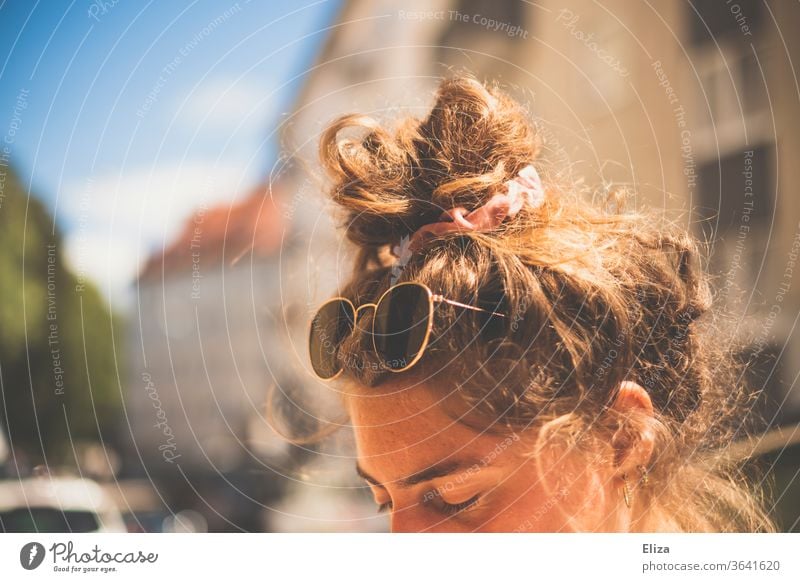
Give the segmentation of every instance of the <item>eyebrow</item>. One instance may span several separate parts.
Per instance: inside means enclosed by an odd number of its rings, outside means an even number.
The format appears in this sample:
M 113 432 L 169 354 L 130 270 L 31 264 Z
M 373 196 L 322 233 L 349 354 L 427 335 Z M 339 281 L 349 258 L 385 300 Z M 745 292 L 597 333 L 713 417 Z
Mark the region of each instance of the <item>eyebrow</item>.
M 456 473 L 470 466 L 476 465 L 479 463 L 471 458 L 465 460 L 454 460 L 441 462 L 409 476 L 395 481 L 393 481 L 401 487 L 410 487 L 417 484 Z M 370 475 L 356 462 L 356 471 L 359 476 L 371 484 L 380 487 L 385 487 L 379 481 Z

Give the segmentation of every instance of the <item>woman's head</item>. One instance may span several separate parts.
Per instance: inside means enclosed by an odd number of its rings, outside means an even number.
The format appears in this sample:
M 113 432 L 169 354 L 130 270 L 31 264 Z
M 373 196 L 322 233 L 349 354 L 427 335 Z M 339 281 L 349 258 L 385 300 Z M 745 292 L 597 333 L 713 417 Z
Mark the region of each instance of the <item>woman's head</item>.
M 444 298 L 504 314 L 498 318 L 441 301 L 434 308 L 429 346 L 415 365 L 400 374 L 386 369 L 372 345 L 372 309 L 361 309 L 355 330 L 337 347 L 344 374 L 339 378 L 356 435 L 360 466 L 379 502 L 392 512 L 393 530 L 686 530 L 769 529 L 769 524 L 750 495 L 717 467 L 701 465 L 699 455 L 723 442 L 742 395 L 722 343 L 711 341 L 711 295 L 695 243 L 687 233 L 642 214 L 623 211 L 619 192 L 591 202 L 575 184 L 565 183 L 540 157 L 543 143 L 524 109 L 503 93 L 464 76 L 442 82 L 431 113 L 424 119 L 406 118 L 390 129 L 361 114 L 346 116 L 333 123 L 321 138 L 321 160 L 333 182 L 331 197 L 345 212 L 345 234 L 358 249 L 351 282 L 340 292 L 356 306 L 373 303 L 394 284 L 419 281 Z M 474 209 L 484 204 L 530 163 L 537 169 L 544 182 L 544 203 L 526 206 L 491 230 L 452 232 L 426 240 L 420 248 L 408 249 L 413 233 L 455 207 Z M 634 495 L 630 508 L 624 501 L 626 487 Z

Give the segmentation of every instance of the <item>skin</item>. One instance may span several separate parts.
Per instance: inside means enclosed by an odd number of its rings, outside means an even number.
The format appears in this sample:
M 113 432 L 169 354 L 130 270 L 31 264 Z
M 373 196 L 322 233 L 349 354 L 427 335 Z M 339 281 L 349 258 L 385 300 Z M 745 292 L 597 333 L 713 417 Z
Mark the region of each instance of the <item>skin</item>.
M 632 487 L 636 481 L 636 465 L 647 463 L 652 453 L 655 436 L 646 430 L 635 438 L 613 439 L 610 446 L 619 462 L 588 462 L 584 455 L 553 444 L 547 446 L 537 455 L 532 455 L 537 438 L 532 431 L 514 435 L 479 432 L 454 420 L 446 414 L 434 391 L 420 384 L 406 390 L 395 384 L 387 388 L 354 390 L 346 400 L 354 428 L 358 454 L 358 472 L 367 481 L 378 505 L 390 515 L 391 532 L 505 532 L 630 531 L 632 510 L 625 506 L 622 496 L 622 474 L 628 474 Z M 625 382 L 612 407 L 621 412 L 639 411 L 652 417 L 653 409 L 648 393 L 637 384 Z

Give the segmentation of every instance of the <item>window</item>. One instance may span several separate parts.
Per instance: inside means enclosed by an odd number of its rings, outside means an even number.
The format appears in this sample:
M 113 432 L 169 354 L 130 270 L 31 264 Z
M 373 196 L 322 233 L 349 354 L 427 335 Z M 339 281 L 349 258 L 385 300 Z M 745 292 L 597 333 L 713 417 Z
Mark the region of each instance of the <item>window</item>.
M 763 145 L 752 149 L 746 149 L 700 166 L 698 173 L 698 199 L 696 211 L 703 240 L 713 240 L 714 246 L 711 268 L 715 273 L 736 277 L 729 282 L 748 288 L 754 281 L 766 250 L 767 233 L 772 220 L 775 204 L 774 148 L 770 145 Z
M 753 36 L 763 20 L 763 0 L 737 0 L 730 2 L 723 0 L 691 0 L 686 9 L 688 13 L 690 41 L 694 44 L 699 45 L 721 37 L 740 38 L 742 41 Z
M 4 533 L 62 533 L 71 532 L 75 533 L 97 531 L 99 524 L 96 515 L 90 511 L 70 510 L 63 511 L 55 508 L 43 507 L 33 507 L 29 508 L 17 508 L 0 513 L 0 530 Z

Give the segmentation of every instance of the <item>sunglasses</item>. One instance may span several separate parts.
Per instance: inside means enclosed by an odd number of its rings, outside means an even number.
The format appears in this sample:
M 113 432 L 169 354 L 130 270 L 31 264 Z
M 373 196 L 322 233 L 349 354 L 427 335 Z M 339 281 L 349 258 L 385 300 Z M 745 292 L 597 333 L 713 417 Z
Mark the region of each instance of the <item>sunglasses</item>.
M 315 374 L 322 380 L 333 380 L 341 374 L 345 367 L 338 353 L 340 344 L 355 331 L 360 317 L 369 307 L 375 310 L 371 330 L 363 330 L 371 332 L 373 348 L 384 368 L 395 373 L 406 371 L 419 361 L 429 343 L 433 321 L 434 308 L 437 304 L 444 303 L 457 307 L 504 318 L 503 314 L 458 302 L 433 293 L 425 284 L 414 282 L 405 282 L 392 286 L 381 295 L 377 302 L 361 305 L 357 309 L 349 299 L 342 297 L 335 297 L 322 304 L 311 321 L 309 335 L 309 350 L 311 363 Z

